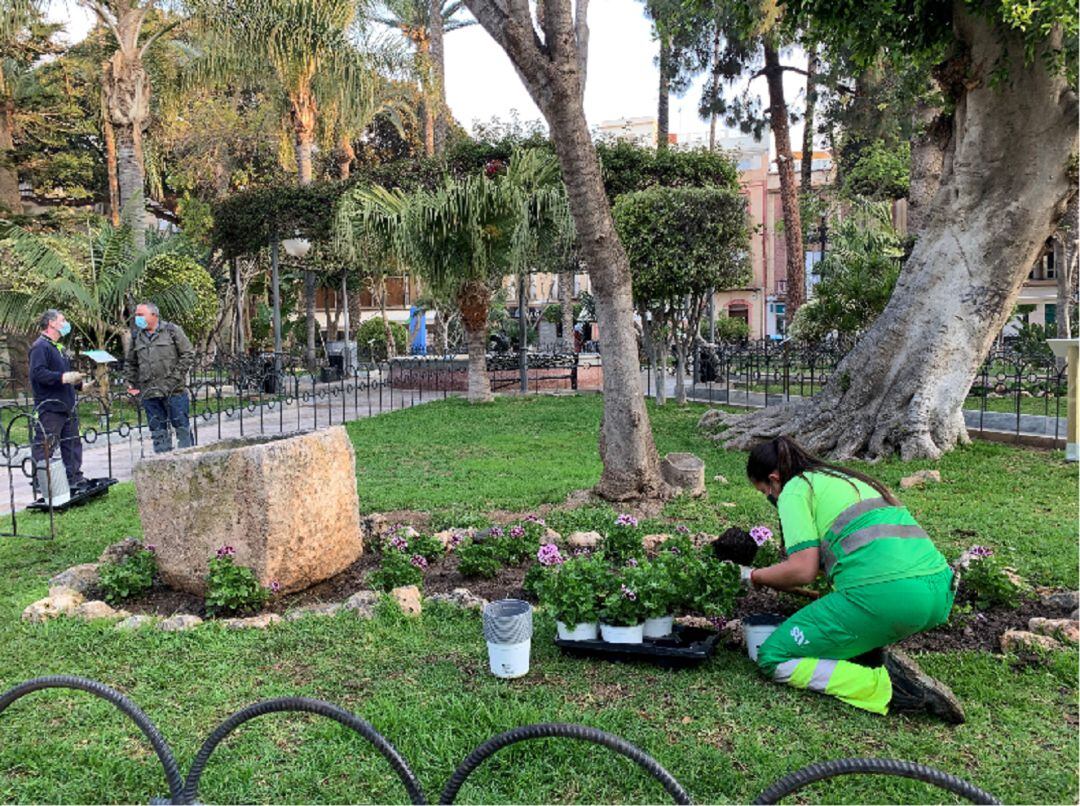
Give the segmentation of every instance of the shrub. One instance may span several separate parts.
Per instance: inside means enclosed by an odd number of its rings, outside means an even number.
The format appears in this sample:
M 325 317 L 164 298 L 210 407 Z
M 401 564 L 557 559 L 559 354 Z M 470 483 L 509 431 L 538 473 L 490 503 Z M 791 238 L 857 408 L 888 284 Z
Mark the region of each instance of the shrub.
M 413 561 L 421 555 L 413 555 L 397 550 L 385 550 L 382 555 L 380 567 L 368 575 L 367 582 L 373 589 L 388 592 L 398 587 L 413 585 L 422 586 L 423 578 L 423 572 L 419 562 Z
M 715 325 L 715 337 L 716 343 L 725 344 L 731 344 L 742 343 L 748 340 L 750 335 L 750 329 L 748 323 L 740 318 L 722 315 L 717 317 Z M 703 321 L 701 325 L 701 336 L 707 339 L 709 331 L 709 321 Z
M 638 567 L 628 567 L 607 572 L 600 611 L 600 619 L 610 625 L 620 627 L 633 626 L 641 623 L 645 617 L 644 606 L 638 592 L 641 580 Z
M 195 304 L 189 308 L 171 313 L 170 320 L 181 327 L 192 342 L 196 343 L 206 335 L 214 324 L 218 311 L 218 298 L 213 279 L 205 267 L 192 257 L 181 253 L 165 253 L 152 258 L 146 266 L 146 278 L 139 289 L 140 295 L 151 300 L 162 291 L 180 286 L 187 286 L 194 295 Z
M 386 333 L 382 317 L 374 317 L 363 322 L 356 331 L 355 336 L 358 346 L 358 350 L 364 355 L 370 354 L 371 360 L 384 361 L 388 358 Z M 408 332 L 404 325 L 394 322 L 390 322 L 390 328 L 393 338 L 396 355 L 403 355 L 406 351 Z
M 445 550 L 441 542 L 433 536 L 427 535 L 418 535 L 408 540 L 408 553 L 411 555 L 419 555 L 429 562 L 436 560 L 444 555 Z
M 99 569 L 99 586 L 106 601 L 115 604 L 151 589 L 156 571 L 156 561 L 152 548 L 144 547 L 117 563 L 103 563 Z
M 496 576 L 505 563 L 503 550 L 496 540 L 490 538 L 478 540 L 474 538 L 464 542 L 457 551 L 459 559 L 459 570 L 464 576 L 471 577 L 492 578 Z
M 234 558 L 235 550 L 230 546 L 224 546 L 218 550 L 216 557 L 210 560 L 205 601 L 207 611 L 213 614 L 224 613 L 231 614 L 256 611 L 265 604 L 269 596 L 270 591 L 259 583 L 254 573 L 250 568 L 236 565 Z
M 639 560 L 644 557 L 644 551 L 642 545 L 642 539 L 636 518 L 627 514 L 619 514 L 615 520 L 613 527 L 609 527 L 608 533 L 601 544 L 601 548 L 607 560 L 614 566 L 622 566 L 632 559 Z
M 985 609 L 992 606 L 1015 607 L 1019 605 L 1022 592 L 1022 588 L 1007 575 L 1000 560 L 991 553 L 987 554 L 976 553 L 961 577 L 964 587 L 973 594 L 977 609 Z
M 601 561 L 591 557 L 578 557 L 546 566 L 538 565 L 534 567 L 542 569 L 538 589 L 539 600 L 551 613 L 555 619 L 571 626 L 582 623 L 595 622 L 599 615 L 600 595 L 607 571 Z
M 643 613 L 646 618 L 658 618 L 673 614 L 680 597 L 676 581 L 670 573 L 673 564 L 669 562 L 644 562 L 637 566 L 637 592 Z

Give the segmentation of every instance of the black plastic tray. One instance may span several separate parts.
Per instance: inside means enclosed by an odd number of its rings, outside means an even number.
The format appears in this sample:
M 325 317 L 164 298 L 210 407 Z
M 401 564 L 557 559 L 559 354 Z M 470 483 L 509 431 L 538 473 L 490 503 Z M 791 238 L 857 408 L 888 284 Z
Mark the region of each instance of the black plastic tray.
M 107 493 L 109 488 L 118 483 L 118 479 L 110 478 L 91 479 L 92 484 L 71 497 L 67 502 L 53 507 L 54 512 L 61 512 L 69 508 L 73 507 Z M 49 505 L 42 497 L 28 505 L 27 509 L 35 511 L 48 511 Z
M 699 628 L 675 625 L 673 635 L 655 639 L 648 638 L 641 644 L 616 644 L 598 640 L 574 641 L 556 638 L 555 643 L 563 652 L 575 656 L 626 662 L 644 662 L 668 668 L 681 668 L 699 665 L 711 657 L 720 638 L 720 633 Z

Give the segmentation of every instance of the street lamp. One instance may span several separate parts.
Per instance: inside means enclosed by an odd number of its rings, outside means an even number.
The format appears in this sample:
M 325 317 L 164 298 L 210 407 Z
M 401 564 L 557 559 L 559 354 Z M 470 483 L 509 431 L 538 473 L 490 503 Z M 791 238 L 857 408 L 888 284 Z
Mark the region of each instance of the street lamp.
M 297 236 L 282 241 L 282 246 L 290 257 L 297 259 L 303 259 L 311 248 L 311 243 L 308 239 Z

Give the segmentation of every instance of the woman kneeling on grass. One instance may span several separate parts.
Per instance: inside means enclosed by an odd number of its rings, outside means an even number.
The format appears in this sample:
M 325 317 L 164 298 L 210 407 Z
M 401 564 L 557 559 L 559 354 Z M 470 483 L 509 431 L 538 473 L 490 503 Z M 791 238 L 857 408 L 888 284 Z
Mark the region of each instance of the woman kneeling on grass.
M 947 686 L 925 674 L 912 660 L 896 650 L 885 650 L 875 659 L 858 657 L 946 622 L 954 601 L 953 573 L 943 556 L 905 507 L 882 484 L 865 475 L 827 463 L 807 453 L 792 439 L 781 437 L 754 447 L 749 456 L 746 472 L 751 482 L 777 506 L 788 558 L 764 569 L 742 568 L 743 578 L 752 586 L 766 586 L 783 590 L 812 583 L 822 569 L 834 590 L 791 616 L 759 647 L 759 667 L 778 682 L 835 696 L 846 703 L 880 714 L 896 711 L 928 711 L 953 724 L 965 721 L 962 707 Z

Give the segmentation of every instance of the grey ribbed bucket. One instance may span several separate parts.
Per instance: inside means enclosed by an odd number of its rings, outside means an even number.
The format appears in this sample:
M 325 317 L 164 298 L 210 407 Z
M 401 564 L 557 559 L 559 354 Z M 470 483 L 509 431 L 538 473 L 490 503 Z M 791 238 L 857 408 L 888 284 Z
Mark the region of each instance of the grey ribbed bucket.
M 533 613 L 531 605 L 523 600 L 506 599 L 488 603 L 483 612 L 483 633 L 488 646 L 490 667 L 493 674 L 499 677 L 509 678 L 520 677 L 528 672 L 533 628 Z

